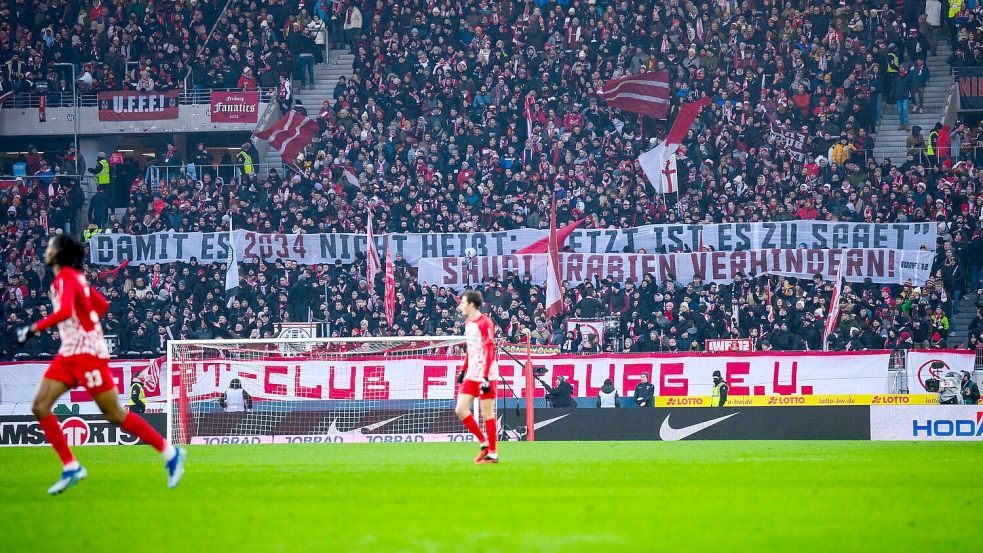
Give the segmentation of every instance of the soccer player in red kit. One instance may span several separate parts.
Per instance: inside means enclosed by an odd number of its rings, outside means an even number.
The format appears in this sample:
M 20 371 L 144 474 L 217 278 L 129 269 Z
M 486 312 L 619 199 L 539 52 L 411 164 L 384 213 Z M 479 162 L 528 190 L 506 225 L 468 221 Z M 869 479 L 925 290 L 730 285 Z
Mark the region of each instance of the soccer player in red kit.
M 56 416 L 51 413 L 51 407 L 61 395 L 80 384 L 85 387 L 108 421 L 135 435 L 162 453 L 168 474 L 168 487 L 175 487 L 183 475 L 186 450 L 172 446 L 140 416 L 123 410 L 108 365 L 109 353 L 101 328 L 100 319 L 108 309 L 108 301 L 94 288 L 90 287 L 82 272 L 84 253 L 80 243 L 67 235 L 57 235 L 49 241 L 45 254 L 45 261 L 52 269 L 55 275 L 50 291 L 53 313 L 34 324 L 17 329 L 17 341 L 22 345 L 31 338 L 56 325 L 61 337 L 61 346 L 40 384 L 32 408 L 48 441 L 55 449 L 64 465 L 61 477 L 48 491 L 52 495 L 60 493 L 87 477 L 87 472 L 74 457 Z
M 457 379 L 460 385 L 455 412 L 465 426 L 479 441 L 481 449 L 474 463 L 498 463 L 498 455 L 496 449 L 497 433 L 494 409 L 497 395 L 497 382 L 499 378 L 496 348 L 494 342 L 495 331 L 494 325 L 488 316 L 479 311 L 483 301 L 481 293 L 477 291 L 466 291 L 461 298 L 458 310 L 465 318 L 465 336 L 466 352 L 463 367 Z M 475 397 L 479 398 L 480 410 L 485 422 L 485 434 L 481 429 L 470 410 Z

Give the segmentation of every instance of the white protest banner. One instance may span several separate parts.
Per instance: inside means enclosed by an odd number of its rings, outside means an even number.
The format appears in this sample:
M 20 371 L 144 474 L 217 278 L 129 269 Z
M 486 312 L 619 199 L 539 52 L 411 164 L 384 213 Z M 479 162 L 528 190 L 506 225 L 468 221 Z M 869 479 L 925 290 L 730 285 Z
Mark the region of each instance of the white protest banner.
M 637 283 L 650 273 L 659 284 L 671 278 L 680 283 L 689 283 L 698 274 L 704 282 L 731 283 L 740 272 L 746 276 L 768 274 L 805 278 L 820 274 L 829 281 L 834 278 L 843 250 L 847 255 L 844 276 L 848 282 L 861 282 L 868 278 L 878 284 L 901 284 L 910 279 L 914 285 L 924 284 L 930 273 L 934 254 L 927 251 L 908 251 L 885 249 L 817 250 L 795 249 L 771 249 L 765 250 L 663 254 L 560 254 L 560 278 L 576 285 L 584 281 L 607 278 L 623 284 L 630 278 Z M 546 257 L 538 253 L 476 258 L 468 272 L 463 258 L 429 258 L 420 260 L 418 278 L 421 283 L 461 289 L 466 283 L 477 284 L 491 277 L 502 279 L 509 270 L 521 276 L 530 273 L 535 284 L 546 280 Z
M 730 385 L 730 394 L 737 396 L 857 394 L 889 394 L 893 380 L 888 371 L 889 351 L 873 352 L 746 352 L 722 353 L 564 355 L 533 356 L 533 366 L 546 369 L 545 381 L 555 384 L 557 376 L 565 376 L 574 388 L 574 397 L 595 397 L 606 379 L 610 378 L 622 396 L 631 395 L 642 373 L 648 374 L 658 396 L 709 396 L 712 389 L 712 371 L 720 370 Z M 184 364 L 187 388 L 185 394 L 189 401 L 212 400 L 228 388 L 233 378 L 238 378 L 242 386 L 256 401 L 271 400 L 303 401 L 318 400 L 388 400 L 453 399 L 456 390 L 455 377 L 462 361 L 460 357 L 429 356 L 401 358 L 364 357 L 347 359 L 341 363 L 303 358 L 257 360 L 203 359 Z M 501 375 L 518 396 L 522 397 L 525 384 L 522 368 L 506 362 L 500 366 Z M 499 389 L 504 397 L 513 397 L 507 386 Z M 537 385 L 536 397 L 542 397 L 544 390 Z
M 771 223 L 738 223 L 707 225 L 652 225 L 619 229 L 575 229 L 565 243 L 575 253 L 618 254 L 643 250 L 647 253 L 697 251 L 707 247 L 716 251 L 807 248 L 813 249 L 860 248 L 914 251 L 922 249 L 935 252 L 937 229 L 932 223 L 883 224 L 812 221 L 787 221 Z M 228 257 L 228 232 L 184 233 L 171 231 L 145 235 L 97 234 L 90 239 L 90 263 L 97 265 L 118 265 L 128 259 L 131 264 L 185 262 L 195 258 L 202 263 L 226 262 Z M 366 235 L 345 233 L 319 234 L 266 234 L 238 229 L 235 233 L 236 258 L 248 263 L 261 259 L 268 262 L 290 259 L 303 264 L 333 263 L 337 258 L 348 264 L 367 249 Z M 517 229 L 511 231 L 464 233 L 420 234 L 380 234 L 375 237 L 378 251 L 385 249 L 387 240 L 391 240 L 393 251 L 415 266 L 422 258 L 463 257 L 466 248 L 474 248 L 480 257 L 508 255 L 546 237 L 549 231 L 543 229 Z
M 32 361 L 30 362 L 12 362 L 0 363 L 0 415 L 30 415 L 32 403 L 39 383 L 50 363 L 45 361 Z M 147 412 L 163 412 L 166 396 L 166 389 L 161 384 L 161 368 L 163 364 L 160 360 L 112 360 L 109 365 L 122 405 L 128 405 L 130 384 L 134 375 L 143 372 L 146 376 L 144 389 L 147 403 Z M 72 389 L 58 399 L 54 405 L 64 404 L 71 410 L 77 408 L 77 414 L 96 414 L 101 412 L 86 391 L 81 386 Z
M 966 371 L 973 373 L 976 355 L 975 350 L 908 350 L 907 355 L 907 377 L 909 392 L 913 394 L 921 394 L 928 393 L 925 387 L 925 380 L 932 378 L 941 379 L 948 373 Z

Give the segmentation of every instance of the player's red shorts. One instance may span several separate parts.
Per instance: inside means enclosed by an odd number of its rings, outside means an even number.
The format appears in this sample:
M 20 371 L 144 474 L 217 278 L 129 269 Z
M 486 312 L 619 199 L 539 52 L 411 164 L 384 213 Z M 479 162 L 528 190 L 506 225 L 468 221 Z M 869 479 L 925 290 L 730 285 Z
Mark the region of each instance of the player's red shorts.
M 459 387 L 459 395 L 464 394 L 476 396 L 480 399 L 496 399 L 497 395 L 497 381 L 491 381 L 491 390 L 487 393 L 482 393 L 480 389 L 481 386 L 481 382 L 466 379 Z
M 56 355 L 43 377 L 65 383 L 72 388 L 82 385 L 93 396 L 115 388 L 115 384 L 110 372 L 107 359 L 101 359 L 90 354 L 79 354 L 70 356 Z

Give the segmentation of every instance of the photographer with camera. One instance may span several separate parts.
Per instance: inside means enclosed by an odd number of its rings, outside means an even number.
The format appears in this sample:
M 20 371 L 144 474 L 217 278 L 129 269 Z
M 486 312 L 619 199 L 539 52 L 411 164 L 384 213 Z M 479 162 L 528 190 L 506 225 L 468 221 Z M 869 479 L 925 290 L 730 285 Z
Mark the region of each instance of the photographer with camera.
M 965 404 L 975 405 L 978 404 L 981 396 L 979 386 L 972 380 L 971 375 L 968 371 L 962 371 L 962 380 L 961 385 L 962 399 Z
M 561 375 L 557 377 L 557 383 L 556 387 L 552 387 L 537 376 L 537 379 L 547 392 L 546 401 L 555 408 L 577 408 L 576 402 L 572 397 L 574 390 L 572 385 L 567 381 L 565 376 Z

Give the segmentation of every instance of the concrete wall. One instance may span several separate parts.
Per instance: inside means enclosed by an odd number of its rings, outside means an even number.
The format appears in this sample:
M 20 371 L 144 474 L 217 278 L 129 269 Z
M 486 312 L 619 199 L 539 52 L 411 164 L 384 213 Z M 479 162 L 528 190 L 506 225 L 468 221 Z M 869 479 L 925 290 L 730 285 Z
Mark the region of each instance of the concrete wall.
M 98 110 L 94 107 L 80 107 L 78 111 L 80 123 L 79 134 L 84 136 L 99 135 L 118 135 L 152 133 L 169 133 L 254 131 L 256 124 L 210 123 L 210 104 L 197 104 L 195 105 L 180 105 L 180 117 L 172 120 L 152 121 L 99 121 Z M 46 111 L 46 123 L 38 122 L 38 108 L 14 108 L 4 107 L 0 112 L 0 135 L 6 136 L 63 135 L 72 136 L 75 131 L 72 107 L 49 107 Z M 259 112 L 263 113 L 267 107 L 267 103 L 260 103 Z M 87 159 L 95 159 L 94 155 L 90 158 L 88 152 L 83 152 Z

